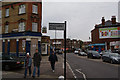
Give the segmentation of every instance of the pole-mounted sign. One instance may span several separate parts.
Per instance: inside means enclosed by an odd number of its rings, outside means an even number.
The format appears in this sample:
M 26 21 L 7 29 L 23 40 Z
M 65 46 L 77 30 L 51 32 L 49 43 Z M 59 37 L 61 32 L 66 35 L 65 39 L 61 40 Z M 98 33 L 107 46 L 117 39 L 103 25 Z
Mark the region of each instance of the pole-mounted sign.
M 49 30 L 65 30 L 65 23 L 49 23 Z
M 59 30 L 63 30 L 64 32 L 64 80 L 66 80 L 66 20 L 65 23 L 49 23 L 49 30 L 56 30 L 54 31 Z

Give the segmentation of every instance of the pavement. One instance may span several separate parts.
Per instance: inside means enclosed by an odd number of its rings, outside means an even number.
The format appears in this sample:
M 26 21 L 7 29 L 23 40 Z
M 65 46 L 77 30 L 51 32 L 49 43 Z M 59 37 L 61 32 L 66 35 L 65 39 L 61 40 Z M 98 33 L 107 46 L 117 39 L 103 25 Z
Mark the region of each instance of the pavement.
M 55 71 L 53 74 L 49 61 L 48 60 L 48 56 L 42 56 L 42 59 L 40 69 L 40 77 L 35 76 L 37 77 L 34 79 L 52 80 L 58 80 L 59 75 L 60 76 L 64 76 L 64 66 L 63 68 L 64 64 L 63 66 L 64 60 L 63 59 L 60 55 L 56 55 L 58 56 L 58 63 L 57 61 L 55 67 Z M 24 68 L 20 68 L 22 69 L 15 69 L 8 71 L 2 71 L 2 80 L 10 80 L 8 79 L 12 80 L 11 79 L 13 80 L 16 79 L 14 80 L 18 79 L 16 80 L 20 79 L 21 80 L 22 79 L 23 80 L 24 74 Z M 75 79 L 74 78 L 73 73 L 72 72 L 69 66 L 69 65 L 68 63 L 66 67 L 67 69 L 66 73 L 67 75 L 66 74 L 67 80 Z M 32 79 L 32 77 L 31 76 L 27 76 L 26 80 L 27 79 Z M 32 72 L 33 70 L 33 65 L 32 67 Z

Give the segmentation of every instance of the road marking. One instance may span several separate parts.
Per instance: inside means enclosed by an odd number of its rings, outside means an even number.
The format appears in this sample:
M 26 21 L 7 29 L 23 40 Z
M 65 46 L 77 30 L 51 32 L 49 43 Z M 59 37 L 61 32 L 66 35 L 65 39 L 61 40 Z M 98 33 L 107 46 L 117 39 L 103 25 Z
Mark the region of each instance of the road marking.
M 85 80 L 87 80 L 86 75 L 80 70 L 82 69 L 76 69 L 76 71 L 82 74 L 84 79 Z
M 70 66 L 68 62 L 66 62 L 73 75 L 76 80 L 77 78 L 75 74 Z
M 76 80 L 77 78 L 75 74 L 69 64 L 67 60 L 66 61 L 66 65 L 67 63 L 68 67 L 71 71 L 75 79 Z M 63 58 L 63 62 L 64 60 L 64 55 L 62 55 L 63 57 L 59 56 L 62 58 Z M 64 67 L 64 63 L 63 64 L 63 69 Z M 67 58 L 66 57 L 66 59 L 67 59 Z

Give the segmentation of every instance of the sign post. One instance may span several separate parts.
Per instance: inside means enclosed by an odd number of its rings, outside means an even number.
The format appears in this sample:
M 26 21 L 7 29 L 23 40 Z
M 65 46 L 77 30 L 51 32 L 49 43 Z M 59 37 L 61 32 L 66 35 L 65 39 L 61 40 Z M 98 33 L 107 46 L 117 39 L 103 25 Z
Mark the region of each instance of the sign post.
M 64 80 L 66 80 L 66 22 L 65 20 L 65 24 L 64 37 Z
M 49 30 L 55 30 L 55 36 L 56 34 L 56 30 L 63 30 L 64 32 L 64 80 L 66 80 L 66 20 L 65 23 L 49 23 Z M 55 44 L 56 46 L 56 41 Z

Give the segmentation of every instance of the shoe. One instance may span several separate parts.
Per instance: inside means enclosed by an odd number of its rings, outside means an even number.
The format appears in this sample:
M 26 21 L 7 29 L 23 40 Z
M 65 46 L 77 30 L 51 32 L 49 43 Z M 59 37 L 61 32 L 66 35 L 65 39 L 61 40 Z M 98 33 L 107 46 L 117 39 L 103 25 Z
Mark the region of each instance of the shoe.
M 39 76 L 40 75 L 36 76 L 39 77 Z
M 35 76 L 31 76 L 34 78 L 35 78 Z
M 26 78 L 26 76 L 23 77 Z
M 55 72 L 53 69 L 53 74 Z

